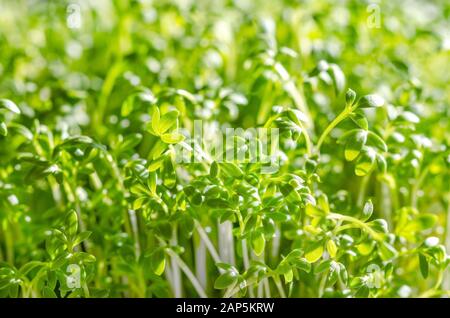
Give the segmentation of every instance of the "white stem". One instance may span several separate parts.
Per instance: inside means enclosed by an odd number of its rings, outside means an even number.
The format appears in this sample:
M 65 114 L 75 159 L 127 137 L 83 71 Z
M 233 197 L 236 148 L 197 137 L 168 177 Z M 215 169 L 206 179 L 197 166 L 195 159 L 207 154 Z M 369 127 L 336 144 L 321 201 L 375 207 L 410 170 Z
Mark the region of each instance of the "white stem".
M 203 240 L 197 238 L 198 244 L 196 244 L 195 255 L 196 272 L 196 276 L 198 279 L 200 283 L 203 288 L 206 288 L 207 281 L 206 264 L 206 248 L 205 244 Z
M 281 233 L 279 228 L 277 227 L 276 226 L 275 234 L 272 239 L 272 243 L 271 256 L 273 260 L 277 260 L 276 259 L 279 255 L 280 244 L 281 238 Z
M 235 265 L 234 249 L 234 242 L 232 230 L 232 224 L 229 220 L 225 222 L 218 225 L 219 233 L 218 239 L 219 247 L 219 251 L 221 258 L 226 262 L 230 264 Z
M 246 239 L 242 239 L 241 243 L 242 245 L 243 262 L 244 264 L 245 269 L 248 269 L 250 267 L 250 263 L 249 259 L 247 243 Z
M 392 221 L 391 217 L 392 213 L 391 194 L 389 186 L 384 182 L 381 182 L 380 186 L 381 188 L 381 194 L 382 210 L 384 214 L 384 216 L 390 226 L 392 226 Z
M 173 280 L 174 294 L 175 298 L 181 298 L 182 296 L 182 287 L 180 270 L 178 262 L 173 258 L 175 257 L 171 257 L 172 274 Z M 174 247 L 178 244 L 177 235 L 177 230 L 176 225 L 173 229 L 171 243 Z
M 192 284 L 194 288 L 198 294 L 201 298 L 207 298 L 207 296 L 201 285 L 187 265 L 184 262 L 176 253 L 169 249 L 168 248 L 167 252 L 171 257 L 178 265 L 185 274 Z
M 141 251 L 140 247 L 138 231 L 138 225 L 137 221 L 136 212 L 133 210 L 128 210 L 128 212 L 133 233 L 135 242 L 135 247 L 136 253 L 138 257 L 141 255 Z
M 243 261 L 245 270 L 246 270 L 250 267 L 250 263 L 249 259 L 247 243 L 246 239 L 242 239 L 241 243 L 242 249 Z M 249 296 L 252 298 L 254 298 L 254 292 L 252 287 L 248 287 Z
M 209 238 L 207 234 L 201 225 L 196 221 L 195 222 L 195 226 L 200 236 L 200 237 L 205 244 L 214 261 L 214 262 L 218 263 L 222 262 L 222 261 L 217 252 L 213 244 Z

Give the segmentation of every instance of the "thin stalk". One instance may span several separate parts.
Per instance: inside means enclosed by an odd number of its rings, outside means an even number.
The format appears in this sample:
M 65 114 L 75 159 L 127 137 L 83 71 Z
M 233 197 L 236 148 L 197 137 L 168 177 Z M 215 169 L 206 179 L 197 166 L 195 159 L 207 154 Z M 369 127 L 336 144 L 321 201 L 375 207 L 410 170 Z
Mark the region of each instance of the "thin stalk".
M 242 247 L 243 261 L 245 269 L 248 269 L 250 266 L 249 256 L 247 244 L 247 240 L 246 239 L 242 239 L 241 243 Z
M 259 298 L 263 298 L 264 294 L 263 296 L 263 285 L 260 281 L 260 283 L 258 283 L 257 293 L 257 297 Z
M 227 291 L 224 295 L 224 298 L 230 298 L 241 290 L 241 288 L 245 288 L 245 287 L 249 288 L 257 283 L 257 280 L 255 279 L 251 279 L 246 282 L 245 282 L 244 286 L 235 286 Z M 258 298 L 262 298 L 262 294 L 261 296 L 258 296 Z
M 278 260 L 279 255 L 281 239 L 281 232 L 278 226 L 277 226 L 275 230 L 275 234 L 273 237 L 272 242 L 271 255 L 272 259 L 274 262 Z
M 319 286 L 318 292 L 318 296 L 319 298 L 323 296 L 326 284 L 326 280 L 328 275 L 328 272 L 326 272 L 322 275 L 321 280 Z
M 264 123 L 272 105 L 272 100 L 270 97 L 273 93 L 272 94 L 273 88 L 272 90 L 273 85 L 269 82 L 264 89 L 263 94 L 261 101 L 262 101 L 258 112 L 257 123 L 258 124 L 262 124 Z
M 246 269 L 247 271 L 250 266 L 249 256 L 247 244 L 247 240 L 246 239 L 242 239 L 241 242 L 242 250 L 242 254 L 245 271 Z M 254 292 L 252 288 L 248 288 L 249 295 L 252 299 L 254 296 Z
M 96 110 L 93 115 L 93 123 L 95 124 L 94 128 L 98 135 L 103 135 L 99 133 L 100 129 L 104 129 L 103 121 L 106 109 L 107 109 L 108 101 L 111 94 L 113 88 L 118 77 L 122 73 L 123 67 L 123 63 L 121 58 L 118 59 L 109 70 L 107 74 L 101 90 Z
M 293 100 L 297 108 L 305 114 L 308 119 L 307 123 L 309 128 L 313 129 L 314 127 L 314 122 L 313 122 L 311 114 L 307 105 L 306 101 L 302 87 L 302 83 L 297 87 L 292 79 L 291 78 L 284 86 L 285 89 L 289 94 Z
M 380 182 L 380 187 L 381 197 L 380 199 L 384 216 L 390 226 L 392 226 L 392 211 L 391 192 L 389 186 L 384 182 Z
M 281 283 L 279 276 L 273 276 L 273 279 L 278 290 L 281 298 L 286 298 L 286 294 Z
M 421 173 L 418 179 L 414 184 L 411 191 L 411 203 L 410 203 L 412 207 L 417 208 L 417 194 L 420 188 L 429 172 L 430 166 L 429 164 Z
M 136 212 L 133 210 L 129 210 L 128 213 L 130 217 L 130 221 L 135 242 L 135 248 L 137 256 L 140 256 L 141 254 L 141 249 L 139 237 L 138 232 L 138 224 L 136 216 Z
M 201 298 L 207 298 L 207 296 L 203 288 L 200 283 L 192 272 L 189 268 L 184 262 L 176 253 L 169 249 L 167 249 L 167 253 L 170 255 L 171 259 L 175 261 L 179 267 L 185 274 L 192 284 L 194 288 L 198 294 Z
M 269 298 L 271 297 L 270 287 L 269 283 L 268 278 L 264 278 L 263 281 L 264 290 L 265 294 L 266 297 Z
M 376 232 L 369 226 L 365 223 L 353 217 L 336 213 L 329 213 L 326 218 L 332 219 L 346 221 L 351 223 L 355 226 L 360 228 L 364 230 L 374 238 L 375 240 L 379 241 L 383 240 L 380 234 Z
M 350 107 L 345 107 L 345 109 L 329 124 L 320 137 L 317 144 L 317 153 L 320 153 L 320 150 L 323 143 L 325 139 L 329 134 L 339 123 L 345 119 L 346 119 L 353 109 Z
M 363 178 L 361 181 L 360 188 L 358 193 L 357 204 L 358 207 L 362 207 L 364 203 L 364 200 L 367 189 L 368 183 L 371 177 L 371 173 L 370 173 L 363 177 Z
M 194 222 L 196 229 L 199 234 L 200 238 L 202 239 L 214 261 L 214 262 L 219 263 L 223 261 L 221 259 L 213 244 L 209 238 L 207 234 L 201 225 L 196 221 Z
M 173 280 L 175 298 L 181 298 L 182 296 L 182 287 L 180 270 L 179 263 L 175 257 L 171 256 L 171 261 Z M 173 227 L 171 243 L 174 247 L 178 244 L 177 235 L 177 227 L 175 226 Z M 171 253 L 168 254 L 178 256 L 174 253 L 170 254 Z
M 444 277 L 444 271 L 440 269 L 437 280 L 434 286 L 430 289 L 426 291 L 419 296 L 419 298 L 428 298 L 432 297 L 441 293 L 440 288 L 441 285 Z
M 195 235 L 194 237 L 195 255 L 195 268 L 196 276 L 198 279 L 200 283 L 203 288 L 206 288 L 207 281 L 206 258 L 206 247 L 205 242 L 198 236 L 200 235 Z
M 230 221 L 226 221 L 226 222 L 218 224 L 219 236 L 218 235 L 219 251 L 220 255 L 223 260 L 228 263 L 233 265 L 235 264 L 234 249 L 234 242 L 232 230 L 232 224 Z

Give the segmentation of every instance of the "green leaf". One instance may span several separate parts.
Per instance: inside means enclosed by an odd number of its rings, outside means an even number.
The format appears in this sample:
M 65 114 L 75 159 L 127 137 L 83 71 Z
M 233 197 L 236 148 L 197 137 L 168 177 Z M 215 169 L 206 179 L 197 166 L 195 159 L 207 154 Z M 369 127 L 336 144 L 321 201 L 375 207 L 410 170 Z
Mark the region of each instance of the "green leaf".
M 80 233 L 74 238 L 73 245 L 75 246 L 86 240 L 91 236 L 92 232 L 90 231 L 84 231 Z
M 363 208 L 362 215 L 362 221 L 367 221 L 371 216 L 373 212 L 373 204 L 371 200 L 369 199 L 365 204 Z
M 375 163 L 375 159 L 376 153 L 371 149 L 369 148 L 364 151 L 361 154 L 359 158 L 355 167 L 355 174 L 358 176 L 364 176 L 368 174 L 373 168 Z
M 381 137 L 370 131 L 369 130 L 368 140 L 369 141 L 367 141 L 369 145 L 372 145 L 384 152 L 388 152 L 388 148 L 386 144 Z
M 318 207 L 310 203 L 307 203 L 305 207 L 305 212 L 308 216 L 315 217 L 322 217 L 326 216 L 327 213 Z
M 402 234 L 414 234 L 421 231 L 431 228 L 436 224 L 437 220 L 437 216 L 433 214 L 422 214 L 420 215 L 419 215 L 413 220 L 406 225 L 401 231 Z
M 152 270 L 155 274 L 159 276 L 163 274 L 165 269 L 166 262 L 165 261 L 165 255 L 164 250 L 161 248 L 155 251 L 151 256 L 151 266 Z
M 367 119 L 363 114 L 357 113 L 352 113 L 350 116 L 351 120 L 362 129 L 367 130 L 368 128 L 368 123 Z
M 33 140 L 33 133 L 26 127 L 20 124 L 14 123 L 10 123 L 10 129 L 17 132 L 28 140 Z
M 163 134 L 173 127 L 176 127 L 179 114 L 178 110 L 173 110 L 166 113 L 160 118 L 159 127 L 159 134 Z
M 214 162 L 212 162 L 210 169 L 210 176 L 213 178 L 217 178 L 217 177 L 219 173 L 219 166 L 215 160 Z
M 339 269 L 339 277 L 344 285 L 347 285 L 348 281 L 348 274 L 347 270 L 343 264 L 342 263 L 338 263 Z
M 420 118 L 416 115 L 414 113 L 407 111 L 403 111 L 399 116 L 399 118 L 403 119 L 403 120 L 414 124 L 418 124 L 420 122 Z
M 207 205 L 212 208 L 229 208 L 230 206 L 230 202 L 222 198 L 210 198 L 212 199 L 208 199 L 205 201 L 206 205 Z
M 334 241 L 330 239 L 330 240 L 327 241 L 326 247 L 329 254 L 331 258 L 335 258 L 338 250 L 336 245 Z
M 293 278 L 293 272 L 292 270 L 288 270 L 284 275 L 285 282 L 288 283 L 292 282 Z
M 236 164 L 229 162 L 222 162 L 218 164 L 222 170 L 232 177 L 239 178 L 243 176 L 244 174 L 244 173 Z
M 383 155 L 377 154 L 376 155 L 376 161 L 378 169 L 379 170 L 383 173 L 386 173 L 387 169 L 387 162 Z
M 214 288 L 217 289 L 225 289 L 231 286 L 237 282 L 238 276 L 236 272 L 234 271 L 227 271 L 219 276 L 215 281 L 214 284 Z
M 57 297 L 54 291 L 48 287 L 46 286 L 45 286 L 42 291 L 42 297 L 45 298 L 57 298 Z
M 382 261 L 386 261 L 390 260 L 395 257 L 398 253 L 393 246 L 388 243 L 383 241 L 378 245 L 380 257 L 384 260 Z
M 349 88 L 346 93 L 345 97 L 346 101 L 346 105 L 349 106 L 353 105 L 354 102 L 356 98 L 356 92 Z
M 7 136 L 8 132 L 8 130 L 5 122 L 1 121 L 0 122 L 0 135 L 3 136 Z
M 384 105 L 385 103 L 384 99 L 380 96 L 375 94 L 369 94 L 371 95 L 362 96 L 358 102 L 358 107 L 361 108 L 365 108 L 380 107 Z
M 38 261 L 30 261 L 21 267 L 19 270 L 20 275 L 27 275 L 29 272 L 38 267 L 44 266 L 45 264 L 44 262 Z
M 20 109 L 18 107 L 15 103 L 8 99 L 0 99 L 0 108 L 4 108 L 14 113 L 19 114 L 21 113 Z
M 130 134 L 125 137 L 123 141 L 119 146 L 119 152 L 124 152 L 132 149 L 140 143 L 143 137 L 142 134 L 138 133 L 134 133 L 136 134 Z
M 377 232 L 382 233 L 388 233 L 388 225 L 385 219 L 376 219 L 366 224 L 371 227 L 371 228 Z
M 322 243 L 320 242 L 321 243 L 314 244 L 306 251 L 305 258 L 309 263 L 313 263 L 320 259 L 321 258 L 324 251 L 324 248 Z
M 134 93 L 126 98 L 121 107 L 121 116 L 126 117 L 130 115 L 133 110 L 135 100 L 136 96 Z
M 320 274 L 324 272 L 330 268 L 330 263 L 331 265 L 332 260 L 328 259 L 329 260 L 324 260 L 317 265 L 314 270 L 314 274 L 316 275 Z
M 367 240 L 357 245 L 356 247 L 358 251 L 361 255 L 366 256 L 370 254 L 373 250 L 376 244 L 375 241 L 371 240 Z
M 425 256 L 421 253 L 419 253 L 419 260 L 420 270 L 423 277 L 423 278 L 427 278 L 428 277 L 429 269 L 429 265 L 427 260 Z
M 171 132 L 173 133 L 168 133 L 161 135 L 161 138 L 164 143 L 169 144 L 176 144 L 183 141 L 185 138 L 185 136 L 177 132 Z
M 258 256 L 262 254 L 265 248 L 265 239 L 263 234 L 262 233 L 258 233 L 253 235 L 252 234 L 252 238 L 251 243 L 254 253 Z
M 328 70 L 327 70 L 331 77 L 332 78 L 335 91 L 335 94 L 338 95 L 344 90 L 346 79 L 345 81 L 345 76 L 341 69 L 337 64 L 331 63 L 330 62 L 329 66 Z
M 74 237 L 76 234 L 78 230 L 78 218 L 77 214 L 75 210 L 71 210 L 66 216 L 65 223 L 65 230 L 66 234 L 70 237 Z
M 367 131 L 361 130 L 355 134 L 353 138 L 350 138 L 347 142 L 345 150 L 345 159 L 348 161 L 352 161 L 358 157 L 361 151 L 367 140 Z
M 159 136 L 161 133 L 159 129 L 160 121 L 160 111 L 158 107 L 154 105 L 151 120 L 151 124 L 152 132 L 149 133 L 153 133 L 155 135 Z
M 296 267 L 301 270 L 307 273 L 309 273 L 310 272 L 312 267 L 310 263 L 304 258 L 295 258 L 289 261 Z

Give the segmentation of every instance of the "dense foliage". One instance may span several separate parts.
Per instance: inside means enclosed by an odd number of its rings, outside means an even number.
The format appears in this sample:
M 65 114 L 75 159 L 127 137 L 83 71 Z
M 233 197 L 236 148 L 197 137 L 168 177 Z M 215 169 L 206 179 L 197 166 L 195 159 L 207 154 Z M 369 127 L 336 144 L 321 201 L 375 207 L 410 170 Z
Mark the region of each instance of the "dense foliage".
M 440 297 L 449 295 L 450 204 L 449 1 L 395 1 L 323 0 L 287 1 L 230 0 L 55 1 L 10 0 L 0 4 L 0 297 Z M 205 149 L 210 140 L 192 138 L 195 120 L 201 120 L 210 139 L 218 139 L 217 128 L 278 128 L 280 146 L 271 159 L 276 171 L 262 173 L 267 163 L 261 160 L 218 160 Z M 248 152 L 244 138 L 235 137 L 229 150 Z M 181 148 L 188 157 L 197 156 L 199 161 L 176 160 Z

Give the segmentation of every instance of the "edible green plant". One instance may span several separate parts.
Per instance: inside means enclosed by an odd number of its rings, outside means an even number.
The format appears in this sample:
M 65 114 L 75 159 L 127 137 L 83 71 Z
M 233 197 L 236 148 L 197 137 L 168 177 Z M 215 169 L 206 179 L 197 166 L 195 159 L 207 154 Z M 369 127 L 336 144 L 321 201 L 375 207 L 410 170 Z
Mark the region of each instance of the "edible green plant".
M 407 10 L 399 3 L 380 1 L 381 26 L 372 26 L 370 4 L 363 1 L 197 1 L 103 1 L 73 3 L 22 0 L 0 3 L 0 297 L 449 297 L 450 200 L 449 37 L 443 30 L 448 27 L 449 2 L 408 1 Z M 277 132 L 277 139 L 266 140 L 260 136 L 236 135 L 224 146 L 225 160 L 207 146 L 224 137 L 218 132 L 227 128 L 258 129 Z M 252 157 L 250 141 L 274 150 L 269 156 Z M 195 138 L 196 122 L 203 124 L 204 138 Z

